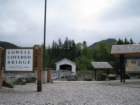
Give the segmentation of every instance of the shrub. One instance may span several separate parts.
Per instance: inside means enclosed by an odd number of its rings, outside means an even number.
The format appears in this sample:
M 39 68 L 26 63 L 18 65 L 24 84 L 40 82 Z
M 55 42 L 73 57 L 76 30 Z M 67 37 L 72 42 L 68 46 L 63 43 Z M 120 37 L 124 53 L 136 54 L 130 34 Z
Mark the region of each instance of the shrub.
M 19 85 L 25 85 L 26 83 L 26 79 L 21 77 L 21 78 L 16 79 L 14 83 L 14 84 Z
M 104 73 L 100 73 L 102 74 L 97 75 L 97 79 L 98 81 L 102 81 L 106 80 L 107 76 L 108 75 Z
M 109 74 L 108 77 L 109 80 L 116 80 L 116 75 L 114 74 Z
M 25 78 L 27 84 L 28 83 L 32 83 L 36 81 L 36 78 L 34 77 L 27 77 L 29 78 Z
M 88 81 L 92 81 L 92 78 L 86 78 L 83 80 Z
M 13 84 L 6 81 L 3 81 L 3 82 L 2 86 L 10 88 L 14 88 Z
M 75 76 L 68 76 L 65 78 L 69 81 L 76 81 L 77 79 L 77 77 Z
M 125 74 L 125 79 L 130 79 L 130 78 L 129 74 Z
M 36 78 L 34 77 L 21 77 L 17 78 L 14 82 L 14 84 L 19 85 L 25 85 L 27 83 L 32 83 L 36 81 Z

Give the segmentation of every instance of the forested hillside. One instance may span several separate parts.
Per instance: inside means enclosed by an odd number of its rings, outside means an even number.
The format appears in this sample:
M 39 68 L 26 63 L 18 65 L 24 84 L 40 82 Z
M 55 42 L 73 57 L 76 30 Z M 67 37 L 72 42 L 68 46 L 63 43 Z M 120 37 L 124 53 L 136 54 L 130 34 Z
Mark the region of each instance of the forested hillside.
M 117 40 L 113 39 L 109 39 L 98 42 L 93 44 L 94 45 L 88 46 L 87 45 L 86 41 L 85 41 L 81 43 L 75 43 L 75 41 L 73 40 L 69 40 L 67 37 L 63 43 L 60 38 L 57 42 L 53 41 L 52 46 L 48 47 L 46 50 L 46 66 L 48 67 L 55 68 L 55 62 L 56 62 L 64 58 L 66 58 L 71 59 L 71 60 L 76 62 L 78 71 L 79 70 L 89 70 L 94 69 L 91 66 L 91 61 L 105 61 L 109 62 L 114 66 L 116 66 L 116 63 L 113 62 L 116 62 L 115 58 L 110 54 L 111 50 L 111 46 L 114 44 L 132 44 L 135 42 L 131 39 L 129 39 L 129 40 L 125 38 L 124 40 L 120 39 Z
M 8 42 L 2 41 L 0 41 L 0 47 L 7 48 L 17 48 L 19 47 L 14 44 Z
M 87 46 L 87 45 L 86 41 L 85 41 L 81 43 L 75 43 L 75 41 L 67 38 L 63 42 L 60 38 L 58 41 L 53 41 L 52 45 L 46 48 L 46 58 L 45 56 L 46 61 L 45 66 L 48 68 L 55 68 L 55 63 L 60 60 L 64 58 L 67 58 L 75 62 L 76 62 L 78 71 L 79 70 L 92 70 L 93 68 L 91 66 L 91 61 L 105 61 L 109 62 L 115 67 L 117 67 L 117 60 L 110 54 L 111 50 L 111 46 L 114 44 L 132 44 L 135 42 L 131 39 L 129 39 L 129 40 L 125 38 L 124 40 L 120 39 L 117 40 L 113 39 L 109 39 L 100 41 L 95 43 L 90 46 Z M 0 43 L 0 47 L 9 48 L 19 48 L 19 47 L 11 43 L 1 41 Z

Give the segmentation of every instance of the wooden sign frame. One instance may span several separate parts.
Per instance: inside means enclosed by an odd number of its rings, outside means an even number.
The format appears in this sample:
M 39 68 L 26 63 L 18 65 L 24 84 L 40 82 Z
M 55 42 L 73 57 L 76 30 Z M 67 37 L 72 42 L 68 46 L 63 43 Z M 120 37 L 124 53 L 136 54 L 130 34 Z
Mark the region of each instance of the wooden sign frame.
M 29 47 L 18 48 L 21 49 L 33 49 L 33 71 L 30 72 L 35 72 L 37 73 L 37 92 L 41 92 L 42 90 L 42 72 L 44 68 L 43 63 L 43 48 L 39 46 L 34 46 L 33 48 Z M 4 80 L 4 72 L 6 72 L 8 71 L 5 71 L 5 67 L 6 57 L 5 59 L 6 55 L 6 49 L 2 48 L 0 48 L 0 89 L 2 86 L 2 84 Z M 15 71 L 18 72 L 25 72 L 23 71 Z M 14 72 L 13 70 L 12 72 Z M 31 71 L 27 71 L 29 72 Z
M 34 49 L 32 47 L 24 47 L 24 48 L 8 48 L 8 49 L 5 49 L 5 60 L 4 61 L 5 61 L 4 65 L 5 64 L 4 67 L 5 67 L 5 69 L 4 72 L 33 72 L 34 71 Z M 31 49 L 33 51 L 33 53 L 32 53 L 33 55 L 32 55 L 32 70 L 21 70 L 21 68 L 19 68 L 19 70 L 6 70 L 6 57 L 7 55 L 6 55 L 6 50 L 22 50 L 23 49 L 23 50 L 28 50 L 28 49 Z M 21 70 L 21 71 L 20 71 Z

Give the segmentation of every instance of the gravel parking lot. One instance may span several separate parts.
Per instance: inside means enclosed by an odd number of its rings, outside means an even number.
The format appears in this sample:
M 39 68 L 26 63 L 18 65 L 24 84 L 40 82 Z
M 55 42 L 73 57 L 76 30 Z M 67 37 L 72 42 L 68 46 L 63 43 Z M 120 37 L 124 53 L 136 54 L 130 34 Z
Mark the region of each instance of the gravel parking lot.
M 140 85 L 137 81 L 135 84 L 128 84 L 130 83 L 123 85 L 118 82 L 120 81 L 114 82 L 97 82 L 93 81 L 89 82 L 82 81 L 70 82 L 66 82 L 62 81 L 64 82 L 55 82 L 52 84 L 44 84 L 43 87 L 43 92 L 39 93 L 36 92 L 36 86 L 35 84 L 31 84 L 20 86 L 20 85 L 15 87 L 14 89 L 10 89 L 4 88 L 0 89 L 0 105 L 140 105 Z

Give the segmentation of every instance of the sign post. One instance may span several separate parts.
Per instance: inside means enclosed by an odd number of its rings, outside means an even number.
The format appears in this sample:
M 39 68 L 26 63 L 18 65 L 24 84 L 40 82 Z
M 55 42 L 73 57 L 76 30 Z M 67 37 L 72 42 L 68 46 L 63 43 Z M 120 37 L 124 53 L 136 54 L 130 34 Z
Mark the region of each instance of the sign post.
M 4 68 L 6 72 L 33 72 L 35 70 L 37 74 L 37 92 L 41 92 L 42 90 L 42 72 L 44 67 L 43 66 L 43 48 L 39 46 L 35 46 L 33 50 L 33 48 L 22 48 L 12 49 L 8 49 L 4 50 L 3 48 L 0 48 L 0 88 L 2 85 L 3 79 L 3 75 L 4 73 L 3 74 Z M 5 55 L 5 59 L 4 61 L 4 57 Z
M 35 58 L 36 64 L 35 64 L 37 71 L 37 92 L 41 92 L 42 90 L 42 78 L 43 64 L 43 56 L 42 58 L 43 54 L 43 49 L 41 47 L 37 46 L 34 48 Z
M 3 66 L 4 58 L 3 60 L 4 56 L 3 58 L 4 54 L 3 56 L 4 52 L 4 49 L 2 48 L 0 48 L 0 89 L 2 87 L 3 79 L 3 72 L 4 66 L 3 68 L 4 64 Z

